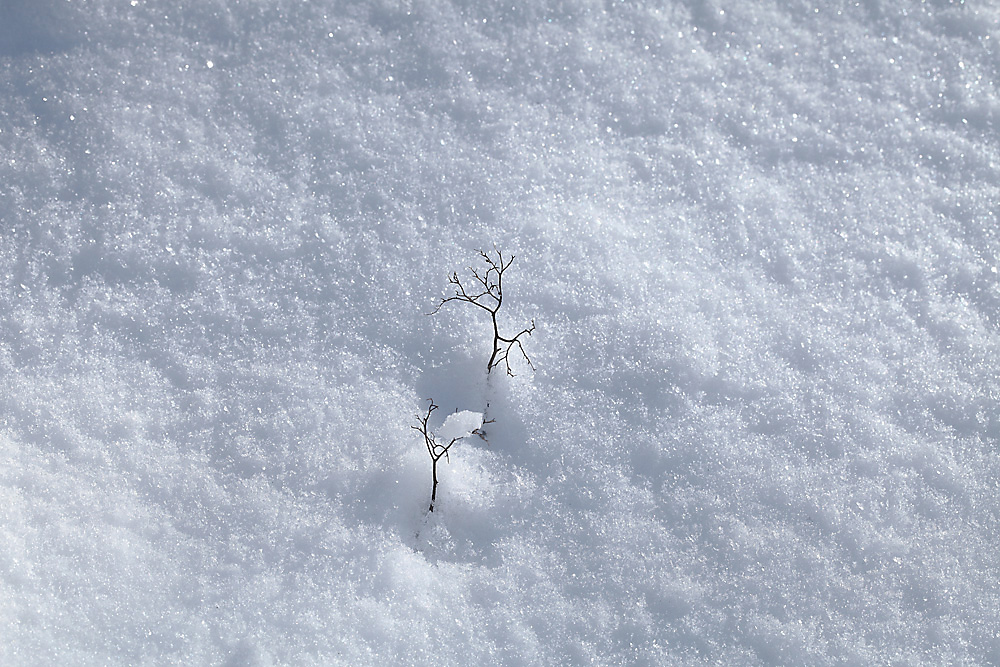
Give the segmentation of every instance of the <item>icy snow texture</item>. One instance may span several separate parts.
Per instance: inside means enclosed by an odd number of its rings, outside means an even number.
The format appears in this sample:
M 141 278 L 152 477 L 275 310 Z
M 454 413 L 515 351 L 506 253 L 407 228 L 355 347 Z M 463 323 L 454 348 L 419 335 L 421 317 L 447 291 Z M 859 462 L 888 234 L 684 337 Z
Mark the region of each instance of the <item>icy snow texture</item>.
M 0 665 L 145 664 L 1000 664 L 1000 412 L 1000 275 L 997 6 L 983 2 L 589 2 L 340 2 L 285 0 L 13 0 L 0 8 Z M 427 315 L 457 272 L 494 244 L 518 256 L 505 281 L 504 325 L 538 324 L 526 346 L 538 371 L 483 380 L 490 333 L 474 308 Z M 489 443 L 472 440 L 443 467 L 438 512 L 424 518 L 430 471 L 414 421 L 430 397 L 447 413 L 489 407 Z
M 483 413 L 471 411 L 463 411 L 450 414 L 436 432 L 436 436 L 438 441 L 445 445 L 453 439 L 457 439 L 464 438 L 472 434 L 483 426 Z

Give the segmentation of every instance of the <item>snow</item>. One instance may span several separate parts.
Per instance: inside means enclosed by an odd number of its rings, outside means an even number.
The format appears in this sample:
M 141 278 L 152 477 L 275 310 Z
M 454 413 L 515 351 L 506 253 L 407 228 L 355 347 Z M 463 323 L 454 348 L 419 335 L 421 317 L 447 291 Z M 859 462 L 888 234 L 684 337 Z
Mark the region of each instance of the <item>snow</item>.
M 483 413 L 465 410 L 460 412 L 453 413 L 446 418 L 435 434 L 441 443 L 446 444 L 451 441 L 457 439 L 465 438 L 473 434 L 483 426 Z
M 1000 12 L 988 3 L 595 2 L 580 0 L 522 3 L 161 0 L 15 1 L 0 5 L 0 557 L 0 665 L 733 664 L 1000 664 L 1000 487 L 1000 258 L 997 52 Z M 534 366 L 485 376 L 492 332 L 480 311 L 455 307 L 427 317 L 458 273 L 493 246 L 518 257 L 505 276 L 501 331 L 537 324 L 524 346 Z M 441 465 L 437 507 L 426 515 L 431 469 L 414 421 L 430 399 L 440 406 L 435 433 L 465 433 L 485 412 L 487 439 L 466 438 Z

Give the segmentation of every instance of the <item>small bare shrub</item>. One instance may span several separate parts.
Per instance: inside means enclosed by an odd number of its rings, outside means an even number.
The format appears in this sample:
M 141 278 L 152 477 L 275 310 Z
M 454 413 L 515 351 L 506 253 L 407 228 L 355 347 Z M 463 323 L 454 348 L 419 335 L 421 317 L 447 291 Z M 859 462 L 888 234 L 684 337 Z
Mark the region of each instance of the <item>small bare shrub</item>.
M 429 398 L 429 407 L 425 415 L 416 415 L 418 424 L 410 427 L 421 433 L 432 462 L 432 490 L 429 508 L 428 512 L 433 512 L 438 484 L 438 462 L 443 457 L 450 461 L 448 454 L 450 449 L 461 437 L 454 438 L 446 445 L 438 444 L 434 435 L 429 429 L 428 424 L 431 414 L 439 407 Z
M 531 334 L 535 328 L 534 319 L 531 326 L 510 337 L 501 336 L 497 316 L 503 302 L 503 276 L 514 260 L 513 254 L 506 260 L 500 251 L 495 248 L 496 258 L 485 252 L 478 251 L 486 266 L 485 273 L 471 267 L 472 281 L 467 280 L 468 289 L 455 271 L 449 278 L 449 284 L 454 287 L 455 294 L 443 299 L 430 314 L 436 314 L 448 302 L 466 302 L 483 310 L 490 314 L 493 331 L 492 353 L 487 365 L 487 374 L 503 362 L 508 376 L 514 376 L 509 361 L 509 354 L 515 346 L 533 371 L 534 367 L 523 347 L 520 337 Z

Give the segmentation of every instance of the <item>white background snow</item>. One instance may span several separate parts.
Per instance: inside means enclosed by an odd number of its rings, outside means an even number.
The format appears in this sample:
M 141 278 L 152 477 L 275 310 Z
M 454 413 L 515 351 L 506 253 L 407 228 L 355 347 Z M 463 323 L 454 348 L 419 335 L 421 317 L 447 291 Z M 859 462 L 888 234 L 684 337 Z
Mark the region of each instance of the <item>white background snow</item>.
M 3 0 L 0 16 L 0 665 L 558 665 L 1000 665 L 1000 224 L 1000 49 L 1000 7 L 990 2 L 705 0 L 472 2 L 467 0 Z M 524 345 L 538 372 L 520 363 L 484 382 L 490 335 L 481 311 L 454 305 L 429 318 L 453 271 L 464 272 L 493 245 L 517 257 L 506 276 L 502 327 L 538 326 Z M 460 440 L 442 466 L 437 511 L 426 517 L 431 464 L 414 424 L 433 397 L 438 417 L 490 404 L 487 437 Z

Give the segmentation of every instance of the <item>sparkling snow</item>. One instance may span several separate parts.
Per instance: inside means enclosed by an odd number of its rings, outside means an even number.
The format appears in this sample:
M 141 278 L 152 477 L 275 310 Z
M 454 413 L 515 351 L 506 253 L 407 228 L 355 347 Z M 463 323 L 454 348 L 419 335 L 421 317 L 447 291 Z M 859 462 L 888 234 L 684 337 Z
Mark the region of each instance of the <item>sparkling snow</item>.
M 511 3 L 290 0 L 13 0 L 0 5 L 0 665 L 550 665 L 753 665 L 1000 664 L 1000 169 L 999 8 L 990 2 L 562 1 Z M 427 315 L 447 289 L 447 277 L 493 246 L 518 256 L 504 280 L 503 329 L 537 324 L 524 346 L 536 368 L 483 377 L 492 332 L 474 307 Z M 450 413 L 495 420 L 442 461 L 437 508 L 426 516 L 431 467 L 413 420 L 430 398 Z

